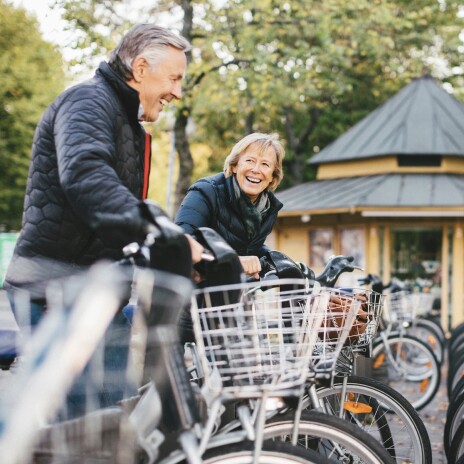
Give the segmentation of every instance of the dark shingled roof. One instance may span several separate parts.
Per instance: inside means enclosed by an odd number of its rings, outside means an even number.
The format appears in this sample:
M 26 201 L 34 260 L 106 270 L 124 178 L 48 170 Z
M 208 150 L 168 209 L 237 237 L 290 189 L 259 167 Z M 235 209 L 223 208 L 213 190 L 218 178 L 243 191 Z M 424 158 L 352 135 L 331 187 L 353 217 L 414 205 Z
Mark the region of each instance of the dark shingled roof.
M 387 101 L 310 159 L 310 164 L 319 164 L 396 154 L 415 155 L 443 155 L 464 156 L 464 104 L 453 97 L 428 76 L 414 80 Z
M 462 207 L 464 213 L 464 175 L 450 174 L 386 174 L 382 175 L 365 176 L 335 179 L 311 181 L 282 191 L 277 193 L 277 198 L 285 204 L 281 212 L 341 209 L 348 211 L 353 208 L 372 207 L 455 207 Z

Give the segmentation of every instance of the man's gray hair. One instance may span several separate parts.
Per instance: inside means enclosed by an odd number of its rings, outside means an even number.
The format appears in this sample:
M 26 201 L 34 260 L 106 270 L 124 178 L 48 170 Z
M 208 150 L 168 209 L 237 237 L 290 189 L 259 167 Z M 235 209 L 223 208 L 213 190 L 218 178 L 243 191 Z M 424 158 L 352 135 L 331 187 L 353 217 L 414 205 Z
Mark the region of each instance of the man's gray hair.
M 150 67 L 154 67 L 160 58 L 167 52 L 167 48 L 171 46 L 186 52 L 190 50 L 190 43 L 184 38 L 165 28 L 151 24 L 138 24 L 131 28 L 125 35 L 117 46 L 111 53 L 108 63 L 116 73 L 120 75 L 125 81 L 129 81 L 133 78 L 132 67 L 133 61 L 138 57 L 143 56 L 148 62 Z

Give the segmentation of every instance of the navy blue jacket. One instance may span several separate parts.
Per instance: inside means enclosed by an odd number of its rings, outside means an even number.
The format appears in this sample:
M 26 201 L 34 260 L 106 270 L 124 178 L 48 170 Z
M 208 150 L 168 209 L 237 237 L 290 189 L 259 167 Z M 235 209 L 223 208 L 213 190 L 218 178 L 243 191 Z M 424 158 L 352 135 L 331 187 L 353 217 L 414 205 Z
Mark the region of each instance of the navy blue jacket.
M 246 232 L 239 205 L 234 193 L 232 176 L 227 178 L 222 173 L 198 180 L 190 187 L 176 215 L 175 222 L 183 228 L 187 233 L 192 234 L 199 227 L 210 227 L 220 234 L 229 245 L 241 256 L 253 255 L 261 257 L 268 248 L 263 244 L 270 233 L 277 217 L 278 212 L 284 205 L 274 196 L 272 192 L 268 192 L 270 201 L 270 208 L 262 219 L 260 231 L 250 242 Z
M 103 235 L 92 228 L 93 221 L 99 212 L 122 214 L 135 208 L 142 198 L 144 185 L 144 160 L 147 139 L 145 131 L 138 120 L 139 100 L 138 92 L 127 85 L 110 67 L 107 63 L 103 62 L 92 79 L 66 90 L 46 110 L 37 127 L 34 138 L 24 209 L 22 227 L 7 274 L 5 288 L 41 285 L 41 281 L 69 274 L 102 258 L 117 259 L 122 255 L 121 248 L 124 244 L 114 240 L 114 231 L 108 230 Z

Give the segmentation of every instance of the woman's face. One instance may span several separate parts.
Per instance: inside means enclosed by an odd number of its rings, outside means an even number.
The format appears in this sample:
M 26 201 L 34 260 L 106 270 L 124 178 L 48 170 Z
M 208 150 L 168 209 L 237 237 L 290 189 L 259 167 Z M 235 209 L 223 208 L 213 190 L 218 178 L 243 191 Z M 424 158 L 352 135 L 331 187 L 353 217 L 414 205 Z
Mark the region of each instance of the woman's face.
M 263 153 L 259 153 L 259 149 L 252 144 L 241 154 L 236 166 L 232 167 L 232 171 L 236 174 L 237 181 L 241 189 L 253 203 L 258 197 L 269 185 L 272 181 L 276 163 L 276 155 L 272 147 Z

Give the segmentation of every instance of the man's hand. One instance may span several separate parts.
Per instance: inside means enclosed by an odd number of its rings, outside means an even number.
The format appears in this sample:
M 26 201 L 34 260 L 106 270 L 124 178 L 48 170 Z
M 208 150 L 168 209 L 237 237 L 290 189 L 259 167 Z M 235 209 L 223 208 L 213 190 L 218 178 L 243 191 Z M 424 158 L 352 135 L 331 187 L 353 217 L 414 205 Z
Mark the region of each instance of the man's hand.
M 252 276 L 259 281 L 259 273 L 261 270 L 261 264 L 259 258 L 256 256 L 239 256 L 240 261 L 243 269 L 246 275 Z
M 192 260 L 193 264 L 200 262 L 202 259 L 202 254 L 204 251 L 204 247 L 197 241 L 191 236 L 189 234 L 185 234 L 185 235 L 189 242 L 191 248 Z

